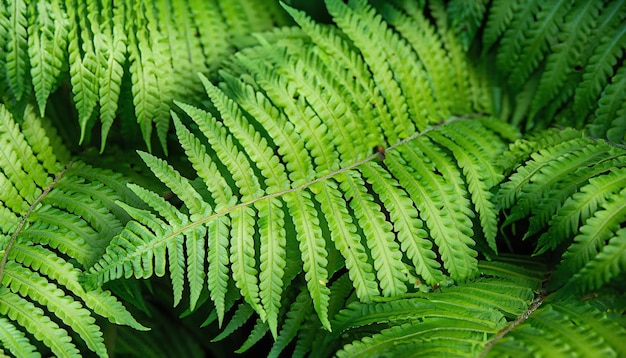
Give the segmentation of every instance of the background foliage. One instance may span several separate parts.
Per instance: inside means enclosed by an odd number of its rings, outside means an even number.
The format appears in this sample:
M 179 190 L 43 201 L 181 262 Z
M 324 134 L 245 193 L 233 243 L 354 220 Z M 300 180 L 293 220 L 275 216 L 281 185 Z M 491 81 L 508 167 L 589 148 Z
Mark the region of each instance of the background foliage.
M 16 356 L 222 356 L 262 349 L 268 356 L 409 356 L 413 355 L 508 356 L 625 356 L 624 280 L 626 254 L 626 101 L 624 1 L 401 1 L 329 0 L 325 2 L 183 1 L 132 2 L 3 0 L 0 4 L 0 226 L 2 257 L 0 264 L 0 342 L 5 354 Z

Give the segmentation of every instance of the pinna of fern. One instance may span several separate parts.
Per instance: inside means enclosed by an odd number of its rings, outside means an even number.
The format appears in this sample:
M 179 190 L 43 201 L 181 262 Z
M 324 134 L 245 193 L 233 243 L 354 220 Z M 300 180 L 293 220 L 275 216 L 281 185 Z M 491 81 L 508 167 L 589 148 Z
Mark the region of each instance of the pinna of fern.
M 496 0 L 491 3 L 482 39 L 484 59 L 496 63 L 498 77 L 502 78 L 513 108 L 511 120 L 527 129 L 546 128 L 555 123 L 581 128 L 588 123 L 594 136 L 609 138 L 615 142 L 623 142 L 626 134 L 626 106 L 626 93 L 624 89 L 624 50 L 626 46 L 626 31 L 623 25 L 626 14 L 626 3 L 622 0 L 598 1 L 588 0 L 575 3 L 561 0 L 542 1 L 528 0 Z
M 166 151 L 165 138 L 170 122 L 169 107 L 173 98 L 194 98 L 200 85 L 195 72 L 201 72 L 211 76 L 237 43 L 237 39 L 252 32 L 266 30 L 286 23 L 286 17 L 276 2 L 236 1 L 194 1 L 118 2 L 91 0 L 3 0 L 0 4 L 0 98 L 18 108 L 35 96 L 40 115 L 44 115 L 49 96 L 65 81 L 69 80 L 81 130 L 81 143 L 90 135 L 91 128 L 99 122 L 103 148 L 112 125 L 118 114 L 125 121 L 134 121 L 138 123 L 148 148 L 151 146 L 153 126 L 162 146 Z M 132 110 L 118 111 L 119 104 Z
M 361 302 L 356 299 L 345 276 L 334 282 L 330 288 L 339 295 L 332 297 L 340 302 L 331 317 L 332 332 L 317 330 L 306 309 L 308 303 L 305 296 L 300 296 L 293 302 L 282 329 L 268 356 L 278 357 L 290 341 L 295 340 L 292 357 L 345 357 L 362 356 L 373 357 L 396 356 L 470 356 L 485 357 L 555 355 L 620 356 L 625 353 L 622 342 L 626 335 L 626 328 L 609 317 L 609 311 L 617 308 L 614 304 L 605 305 L 604 296 L 585 301 L 570 296 L 559 301 L 545 295 L 542 285 L 548 272 L 547 266 L 539 261 L 520 256 L 503 256 L 490 261 L 481 261 L 478 266 L 482 277 L 450 287 L 443 287 L 429 294 L 419 292 L 406 295 L 402 298 L 372 302 Z M 617 315 L 624 313 L 618 308 Z
M 555 251 L 560 260 L 556 270 L 548 282 L 549 289 L 554 290 L 562 287 L 561 292 L 582 294 L 592 292 L 617 279 L 623 275 L 625 265 L 623 252 L 626 248 L 626 232 L 623 228 L 626 218 L 626 150 L 622 147 L 584 136 L 582 132 L 568 129 L 565 136 L 561 130 L 550 130 L 536 136 L 530 140 L 516 143 L 511 149 L 515 156 L 522 158 L 522 163 L 502 186 L 495 197 L 499 207 L 506 210 L 507 218 L 504 225 L 516 225 L 528 227 L 524 239 L 537 239 L 536 254 Z
M 125 187 L 123 178 L 109 171 L 99 170 L 77 161 L 71 162 L 67 151 L 45 119 L 40 119 L 32 106 L 27 106 L 22 122 L 19 126 L 4 106 L 0 104 L 0 187 L 0 232 L 2 249 L 0 263 L 0 343 L 5 351 L 17 356 L 37 356 L 48 349 L 56 356 L 77 356 L 87 348 L 100 356 L 107 356 L 102 330 L 96 323 L 95 317 L 101 316 L 113 323 L 128 325 L 136 329 L 144 329 L 110 292 L 101 289 L 85 291 L 78 282 L 83 270 L 97 260 L 112 237 L 120 231 L 129 218 L 114 201 L 119 200 L 136 202 L 137 198 Z M 32 342 L 33 338 L 44 345 Z M 68 332 L 77 333 L 74 338 Z
M 120 203 L 133 219 L 111 242 L 103 257 L 84 276 L 88 288 L 121 277 L 145 278 L 170 274 L 176 304 L 182 300 L 185 283 L 189 288 L 190 308 L 194 309 L 207 289 L 221 325 L 234 289 L 244 300 L 243 312 L 256 313 L 276 338 L 283 296 L 295 276 L 301 273 L 314 309 L 323 327 L 329 329 L 330 285 L 338 268 L 345 266 L 358 298 L 366 302 L 380 296 L 396 297 L 410 290 L 416 276 L 426 285 L 437 285 L 451 278 L 460 282 L 477 275 L 476 241 L 495 252 L 496 214 L 489 190 L 503 178 L 491 163 L 505 149 L 508 138 L 517 136 L 515 131 L 473 110 L 489 108 L 488 103 L 466 101 L 484 89 L 473 81 L 462 58 L 450 59 L 433 28 L 409 26 L 416 21 L 432 27 L 417 7 L 397 8 L 387 4 L 376 10 L 363 1 L 345 3 L 333 0 L 326 3 L 339 29 L 315 23 L 298 10 L 286 8 L 302 28 L 273 44 L 270 37 L 258 36 L 258 45 L 242 51 L 228 63 L 230 69 L 220 72 L 222 81 L 218 87 L 203 78 L 204 86 L 219 116 L 187 104 L 177 103 L 192 121 L 173 115 L 178 138 L 198 177 L 189 180 L 163 160 L 146 153 L 139 153 L 151 170 L 184 204 L 180 208 L 172 205 L 157 194 L 135 184 L 129 187 L 153 210 L 146 210 Z M 439 90 L 450 93 L 460 89 L 469 92 L 467 97 L 442 98 Z M 442 61 L 458 72 L 451 79 L 439 65 Z M 439 43 L 425 52 L 422 43 Z M 388 44 L 383 50 L 376 43 Z

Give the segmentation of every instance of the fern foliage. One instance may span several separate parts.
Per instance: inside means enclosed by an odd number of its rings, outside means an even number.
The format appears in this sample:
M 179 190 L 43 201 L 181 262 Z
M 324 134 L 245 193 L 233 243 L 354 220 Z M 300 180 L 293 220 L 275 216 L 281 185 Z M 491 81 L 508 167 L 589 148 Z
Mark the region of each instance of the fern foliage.
M 425 68 L 417 53 L 422 36 L 414 36 L 412 44 L 394 30 L 368 4 L 328 1 L 328 9 L 344 34 L 317 23 L 294 9 L 288 9 L 308 36 L 295 35 L 274 45 L 261 35 L 258 45 L 240 52 L 221 75 L 222 83 L 216 87 L 204 78 L 204 86 L 220 117 L 188 104 L 177 103 L 193 122 L 188 127 L 175 115 L 177 135 L 198 178 L 187 179 L 166 162 L 143 152 L 141 156 L 153 172 L 185 204 L 179 209 L 150 191 L 134 185 L 130 188 L 154 210 L 143 210 L 121 204 L 133 219 L 117 237 L 85 278 L 90 288 L 120 277 L 143 277 L 170 275 L 176 304 L 181 300 L 185 284 L 189 286 L 190 307 L 195 307 L 208 279 L 210 296 L 221 323 L 226 310 L 225 303 L 230 277 L 246 302 L 276 336 L 282 295 L 288 285 L 286 257 L 297 255 L 307 290 L 322 326 L 329 330 L 330 289 L 338 260 L 343 260 L 359 299 L 369 301 L 377 297 L 396 297 L 410 290 L 406 285 L 417 277 L 427 285 L 439 285 L 449 278 L 461 282 L 477 274 L 476 239 L 495 249 L 496 215 L 489 190 L 502 179 L 492 160 L 505 149 L 506 137 L 488 124 L 493 120 L 480 114 L 451 114 L 456 110 L 483 104 L 436 102 L 432 89 L 444 87 Z M 398 21 L 412 21 L 401 9 L 387 7 L 383 9 Z M 396 56 L 401 52 L 414 62 L 400 64 Z M 379 38 L 390 45 L 383 50 L 372 46 Z M 432 110 L 421 109 L 420 103 L 432 103 Z
M 585 124 L 591 124 L 594 135 L 605 137 L 610 129 L 610 139 L 619 142 L 624 141 L 624 124 L 626 120 L 624 109 L 625 92 L 618 89 L 622 86 L 623 66 L 617 65 L 623 62 L 626 45 L 626 33 L 623 25 L 626 14 L 626 4 L 622 1 L 584 1 L 575 4 L 569 1 L 503 1 L 492 1 L 484 30 L 483 44 L 487 59 L 494 55 L 499 75 L 506 82 L 514 108 L 512 117 L 515 122 L 525 125 L 528 129 L 536 127 L 544 128 L 552 123 L 575 125 L 580 128 Z
M 404 1 L 329 0 L 312 4 L 244 1 L 166 1 L 0 0 L 0 349 L 12 356 L 130 355 L 135 356 L 204 356 L 212 343 L 241 354 L 262 345 L 268 356 L 623 356 L 626 331 L 624 291 L 626 195 L 624 28 L 624 0 Z M 126 151 L 137 149 L 133 136 L 148 144 L 133 163 Z M 152 150 L 156 138 L 164 151 L 176 144 L 166 161 Z M 98 131 L 100 148 L 81 147 L 72 141 L 88 144 Z M 138 313 L 153 329 L 150 333 L 128 312 Z M 110 133 L 107 153 L 100 155 Z M 179 313 L 185 321 L 171 322 Z M 296 9 L 317 7 L 310 13 Z
M 75 0 L 38 1 L 6 0 L 1 3 L 0 20 L 0 64 L 4 64 L 1 76 L 0 97 L 10 102 L 25 102 L 33 91 L 41 115 L 43 116 L 49 95 L 68 78 L 81 129 L 81 142 L 86 138 L 95 124 L 99 122 L 103 149 L 109 132 L 116 117 L 120 116 L 126 121 L 137 121 L 149 149 L 151 145 L 151 134 L 154 127 L 162 147 L 166 148 L 165 138 L 170 124 L 169 106 L 174 98 L 195 98 L 200 84 L 196 75 L 198 71 L 208 75 L 214 73 L 223 59 L 242 41 L 242 37 L 252 32 L 266 30 L 276 25 L 285 24 L 286 18 L 277 3 L 248 1 L 194 1 L 118 2 Z M 132 113 L 117 110 L 127 93 L 131 102 Z
M 5 350 L 16 356 L 36 356 L 39 350 L 32 339 L 41 342 L 56 356 L 77 356 L 87 348 L 100 356 L 107 356 L 102 330 L 96 323 L 96 317 L 101 316 L 113 323 L 129 325 L 137 329 L 144 329 L 109 291 L 101 290 L 85 291 L 78 281 L 82 271 L 99 257 L 112 237 L 121 230 L 128 217 L 114 202 L 118 200 L 133 201 L 133 195 L 125 186 L 121 177 L 110 172 L 99 170 L 78 162 L 70 162 L 68 153 L 60 144 L 53 129 L 36 116 L 34 107 L 28 107 L 22 124 L 18 125 L 5 107 L 0 105 L 0 169 L 0 182 L 2 199 L 0 229 L 2 241 L 2 257 L 0 263 L 0 299 L 1 327 L 0 342 Z M 70 333 L 76 333 L 78 341 Z
M 340 298 L 344 307 L 334 313 L 331 323 L 334 331 L 318 334 L 311 339 L 307 337 L 310 325 L 305 308 L 293 309 L 285 322 L 285 330 L 290 330 L 293 338 L 297 337 L 293 357 L 360 356 L 374 357 L 391 356 L 480 356 L 485 357 L 543 355 L 552 356 L 578 354 L 618 356 L 623 355 L 623 340 L 626 329 L 614 321 L 600 299 L 581 301 L 571 297 L 566 300 L 555 300 L 545 294 L 541 287 L 548 271 L 547 266 L 538 261 L 522 257 L 504 256 L 491 261 L 481 261 L 478 266 L 482 276 L 472 281 L 450 287 L 443 287 L 429 293 L 414 293 L 399 299 L 365 303 L 357 300 L 349 293 Z M 287 333 L 281 332 L 269 355 L 275 358 L 284 346 L 281 340 Z M 342 291 L 343 281 L 339 278 L 330 288 L 338 293 Z M 296 314 L 302 315 L 298 327 L 291 324 Z
M 626 221 L 626 193 L 624 189 L 626 182 L 626 152 L 623 148 L 608 144 L 601 140 L 586 138 L 581 132 L 571 131 L 572 137 L 558 136 L 558 132 L 550 131 L 532 141 L 519 142 L 512 146 L 511 152 L 526 152 L 524 161 L 501 187 L 496 197 L 500 207 L 508 211 L 505 225 L 525 226 L 525 239 L 538 239 L 536 253 L 555 251 L 562 257 L 549 283 L 551 289 L 567 286 L 562 290 L 580 293 L 587 293 L 597 289 L 621 276 L 624 271 L 624 231 L 623 226 Z M 534 148 L 532 153 L 527 152 L 528 147 Z

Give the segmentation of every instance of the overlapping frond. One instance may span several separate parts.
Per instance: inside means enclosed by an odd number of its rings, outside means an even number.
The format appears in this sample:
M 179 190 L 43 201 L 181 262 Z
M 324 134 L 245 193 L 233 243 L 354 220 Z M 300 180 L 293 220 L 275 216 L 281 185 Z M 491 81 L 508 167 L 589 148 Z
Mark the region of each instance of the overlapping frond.
M 493 357 L 526 355 L 539 356 L 569 356 L 573 355 L 590 356 L 621 356 L 626 353 L 623 342 L 626 337 L 626 328 L 608 316 L 607 312 L 598 308 L 598 304 L 593 302 L 570 299 L 566 301 L 546 302 L 526 318 L 523 322 L 509 331 L 499 339 L 494 341 L 488 352 L 482 356 Z
M 145 210 L 122 204 L 133 219 L 116 238 L 84 279 L 90 288 L 120 277 L 144 278 L 169 272 L 177 304 L 185 285 L 189 285 L 192 310 L 208 274 L 208 290 L 221 324 L 227 308 L 224 303 L 231 281 L 241 294 L 250 318 L 254 311 L 260 319 L 258 331 L 266 321 L 272 334 L 279 337 L 281 317 L 293 315 L 283 309 L 282 299 L 296 277 L 302 280 L 321 325 L 331 330 L 331 287 L 336 271 L 345 265 L 359 300 L 369 301 L 378 297 L 397 297 L 413 289 L 417 279 L 424 287 L 471 278 L 478 274 L 476 240 L 487 243 L 495 252 L 496 210 L 490 200 L 492 188 L 503 178 L 492 164 L 505 149 L 511 128 L 487 124 L 493 120 L 481 114 L 453 113 L 474 106 L 463 99 L 450 98 L 437 104 L 432 91 L 445 87 L 433 57 L 416 54 L 421 42 L 433 43 L 437 37 L 431 29 L 407 41 L 402 31 L 396 32 L 373 8 L 362 2 L 328 1 L 329 9 L 342 32 L 317 24 L 295 9 L 288 9 L 310 38 L 296 34 L 273 43 L 274 34 L 257 36 L 258 45 L 239 52 L 222 73 L 219 87 L 201 78 L 218 116 L 188 104 L 176 103 L 193 120 L 189 126 L 175 116 L 177 135 L 199 178 L 190 181 L 164 161 L 146 153 L 140 153 L 149 168 L 183 202 L 181 207 L 173 206 L 157 194 L 132 184 L 131 188 L 153 210 Z M 410 18 L 402 9 L 386 7 L 389 16 L 408 25 Z M 299 257 L 294 266 L 286 264 L 293 253 Z M 383 51 L 372 43 L 386 43 Z
M 147 146 L 151 147 L 153 127 L 163 148 L 170 121 L 169 107 L 174 98 L 198 98 L 199 83 L 196 72 L 212 75 L 226 56 L 237 46 L 245 42 L 242 36 L 288 23 L 286 16 L 277 2 L 234 1 L 191 1 L 119 2 L 73 0 L 4 1 L 0 13 L 0 63 L 2 67 L 0 96 L 13 101 L 25 100 L 33 87 L 40 114 L 44 114 L 48 97 L 68 76 L 81 130 L 81 142 L 89 137 L 91 128 L 99 123 L 103 150 L 107 137 L 115 118 L 119 115 L 126 121 L 137 121 Z M 117 110 L 124 90 L 131 92 L 133 107 L 131 113 Z
M 491 3 L 483 38 L 485 60 L 489 60 L 492 52 L 495 57 L 499 75 L 507 85 L 513 111 L 513 121 L 525 124 L 528 129 L 536 127 L 544 128 L 554 122 L 581 128 L 584 124 L 598 122 L 594 135 L 607 138 L 607 128 L 616 128 L 611 140 L 623 141 L 623 119 L 615 119 L 614 114 L 624 100 L 624 91 L 616 90 L 620 85 L 613 85 L 613 78 L 619 79 L 618 70 L 624 66 L 615 66 L 623 61 L 626 38 L 623 23 L 626 13 L 624 1 L 619 0 L 602 2 L 594 1 L 584 1 L 573 5 L 570 1 L 495 1 Z M 614 118 L 617 122 L 611 125 Z
M 415 353 L 431 355 L 478 355 L 498 332 L 526 312 L 534 298 L 533 291 L 527 283 L 533 282 L 538 272 L 540 277 L 545 276 L 545 266 L 540 266 L 526 259 L 506 259 L 485 263 L 489 265 L 508 265 L 516 270 L 517 278 L 523 277 L 523 280 L 509 280 L 507 271 L 486 270 L 483 274 L 487 276 L 468 283 L 441 289 L 428 294 L 421 293 L 409 295 L 402 299 L 371 303 L 351 302 L 335 316 L 332 322 L 333 332 L 321 335 L 308 347 L 311 357 L 325 357 L 334 353 L 338 356 L 358 356 L 405 355 L 410 356 Z
M 144 329 L 110 292 L 102 290 L 85 291 L 78 281 L 83 269 L 97 260 L 112 237 L 120 231 L 129 216 L 115 204 L 115 200 L 131 200 L 132 193 L 124 186 L 122 178 L 114 173 L 96 169 L 79 162 L 67 162 L 67 152 L 54 146 L 58 140 L 55 133 L 45 126 L 31 107 L 27 108 L 22 124 L 18 126 L 9 112 L 0 104 L 0 164 L 1 210 L 0 232 L 2 236 L 2 249 L 0 263 L 2 329 L 1 344 L 18 357 L 27 351 L 33 351 L 32 344 L 24 333 L 28 333 L 46 346 L 57 356 L 77 356 L 79 351 L 70 332 L 75 333 L 88 348 L 99 356 L 107 356 L 102 330 L 96 323 L 95 316 L 102 316 L 114 323 L 129 325 L 137 329 Z
M 552 290 L 567 284 L 568 289 L 580 292 L 596 289 L 616 278 L 623 272 L 624 263 L 621 257 L 624 241 L 621 227 L 626 220 L 624 183 L 625 178 L 626 152 L 623 148 L 610 145 L 600 140 L 584 138 L 565 138 L 552 131 L 552 137 L 557 141 L 534 153 L 502 185 L 496 197 L 501 208 L 508 209 L 505 225 L 516 225 L 525 222 L 526 232 L 523 238 L 538 237 L 537 253 L 555 250 L 564 255 L 549 283 Z

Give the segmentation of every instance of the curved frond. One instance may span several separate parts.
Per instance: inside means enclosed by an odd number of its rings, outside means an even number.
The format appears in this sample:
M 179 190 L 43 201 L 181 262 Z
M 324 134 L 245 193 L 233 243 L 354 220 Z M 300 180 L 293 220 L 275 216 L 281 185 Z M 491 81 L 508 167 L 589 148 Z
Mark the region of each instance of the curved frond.
M 183 204 L 176 208 L 155 193 L 131 184 L 131 189 L 151 207 L 150 211 L 121 204 L 133 219 L 111 243 L 103 257 L 84 278 L 90 288 L 120 277 L 146 278 L 170 272 L 176 304 L 188 284 L 192 310 L 197 306 L 201 278 L 207 273 L 210 297 L 216 307 L 218 322 L 223 320 L 230 278 L 246 303 L 261 319 L 255 334 L 261 334 L 265 323 L 275 337 L 279 336 L 282 299 L 296 276 L 301 275 L 322 328 L 331 329 L 331 291 L 336 271 L 345 265 L 357 297 L 367 302 L 383 297 L 396 297 L 416 288 L 406 283 L 424 282 L 424 286 L 466 280 L 478 274 L 475 234 L 482 231 L 495 252 L 495 209 L 490 203 L 491 189 L 502 179 L 491 162 L 505 150 L 507 138 L 516 137 L 508 127 L 491 123 L 491 117 L 469 113 L 450 118 L 450 112 L 473 108 L 467 101 L 440 97 L 453 88 L 444 89 L 446 77 L 437 56 L 445 59 L 446 44 L 429 29 L 417 37 L 408 32 L 414 18 L 420 18 L 424 26 L 432 26 L 412 9 L 386 7 L 380 11 L 403 26 L 397 32 L 374 8 L 360 1 L 348 4 L 329 0 L 329 11 L 341 30 L 317 24 L 300 12 L 287 7 L 307 35 L 296 31 L 283 38 L 273 34 L 256 36 L 258 43 L 237 53 L 220 74 L 222 80 L 217 86 L 200 76 L 215 113 L 188 104 L 176 103 L 191 118 L 190 125 L 174 115 L 177 136 L 198 178 L 191 181 L 162 160 L 142 152 L 143 161 Z M 442 49 L 435 55 L 424 53 L 422 47 L 431 43 Z M 383 52 L 372 44 L 377 40 L 387 44 Z M 454 65 L 464 69 L 467 64 L 459 57 Z M 481 219 L 475 229 L 472 219 L 478 213 Z M 463 87 L 473 82 L 463 79 Z M 463 78 L 461 70 L 454 78 Z
M 600 140 L 584 138 L 575 138 L 549 145 L 535 153 L 502 184 L 496 197 L 500 202 L 500 207 L 508 210 L 505 225 L 521 222 L 527 222 L 524 240 L 540 234 L 536 254 L 554 250 L 564 255 L 548 284 L 549 290 L 555 290 L 565 285 L 561 292 L 577 291 L 586 292 L 601 287 L 623 272 L 623 264 L 619 256 L 621 241 L 619 230 L 626 220 L 623 184 L 626 152 L 623 148 L 610 145 Z M 555 138 L 560 137 L 557 132 L 553 132 Z
M 485 356 L 494 357 L 505 355 L 525 354 L 568 357 L 573 354 L 578 354 L 590 356 L 598 355 L 617 356 L 624 354 L 624 347 L 622 341 L 626 335 L 626 329 L 607 316 L 606 312 L 601 312 L 591 303 L 578 301 L 571 299 L 564 302 L 552 302 L 541 306 L 519 325 L 511 330 L 493 345 Z
M 105 149 L 107 136 L 118 114 L 125 121 L 137 121 L 147 147 L 151 148 L 153 128 L 162 147 L 166 150 L 166 137 L 170 122 L 170 106 L 175 98 L 200 99 L 198 72 L 213 76 L 218 67 L 237 45 L 243 47 L 250 43 L 245 37 L 254 32 L 264 31 L 290 23 L 278 2 L 259 3 L 251 0 L 225 1 L 165 1 L 122 3 L 92 2 L 80 0 L 29 1 L 14 0 L 3 2 L 0 18 L 0 62 L 2 66 L 0 95 L 8 100 L 19 102 L 28 97 L 32 87 L 42 117 L 50 95 L 68 79 L 81 131 L 80 142 L 88 142 L 92 126 L 101 125 L 101 150 Z M 123 94 L 130 91 L 132 113 L 117 109 L 126 99 Z
M 29 79 L 28 62 L 29 64 L 28 43 L 28 5 L 26 1 L 19 0 L 5 2 L 6 9 L 4 10 L 6 18 L 5 23 L 6 29 L 3 34 L 3 70 L 4 73 L 3 80 L 16 100 L 21 100 L 24 95 L 28 93 L 29 88 L 27 83 Z
M 74 356 L 80 354 L 74 342 L 78 339 L 99 356 L 107 356 L 102 329 L 96 324 L 95 315 L 101 316 L 114 323 L 128 325 L 138 329 L 146 329 L 134 319 L 122 304 L 108 292 L 100 289 L 86 292 L 78 282 L 82 271 L 98 257 L 114 235 L 118 233 L 129 217 L 114 201 L 123 199 L 132 201 L 132 193 L 126 188 L 120 175 L 91 167 L 79 162 L 62 162 L 64 151 L 55 156 L 56 148 L 51 146 L 56 139 L 48 137 L 43 122 L 34 114 L 35 108 L 28 107 L 22 125 L 18 126 L 5 108 L 0 105 L 0 139 L 2 146 L 0 153 L 0 184 L 3 188 L 2 208 L 7 218 L 0 223 L 0 231 L 7 239 L 2 242 L 2 257 L 0 261 L 0 277 L 2 284 L 2 320 L 3 324 L 2 344 L 14 353 L 29 350 L 31 336 L 24 336 L 23 329 L 48 347 L 58 356 Z M 76 336 L 69 335 L 68 331 L 75 332 Z M 5 193 L 14 196 L 6 198 Z

